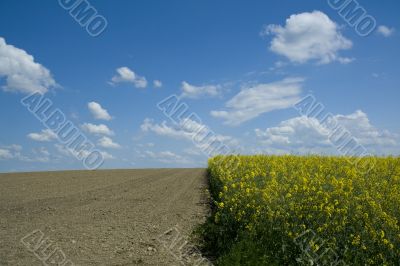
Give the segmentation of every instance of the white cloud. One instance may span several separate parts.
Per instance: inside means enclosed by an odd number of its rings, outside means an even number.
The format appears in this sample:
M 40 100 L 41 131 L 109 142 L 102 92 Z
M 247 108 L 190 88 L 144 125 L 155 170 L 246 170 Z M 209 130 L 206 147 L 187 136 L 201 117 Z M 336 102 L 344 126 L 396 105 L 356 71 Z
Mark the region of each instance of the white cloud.
M 385 37 L 389 37 L 393 34 L 395 30 L 394 28 L 390 28 L 386 26 L 382 25 L 381 25 L 377 28 L 377 32 L 383 36 Z
M 141 126 L 141 130 L 145 132 L 153 132 L 157 134 L 158 135 L 170 137 L 178 139 L 182 139 L 191 140 L 192 136 L 190 132 L 187 132 L 183 130 L 176 127 L 169 126 L 166 121 L 164 121 L 160 124 L 154 124 L 152 120 L 147 118 L 146 118 Z
M 102 107 L 99 103 L 95 102 L 89 102 L 88 105 L 89 111 L 91 112 L 95 119 L 104 120 L 111 120 L 112 118 L 106 109 L 102 108 Z
M 100 138 L 98 142 L 98 145 L 105 148 L 111 148 L 116 149 L 121 147 L 118 143 L 112 142 L 114 141 L 110 138 L 105 136 L 101 138 Z
M 50 152 L 44 147 L 40 147 L 38 148 L 33 150 L 34 153 L 37 154 L 46 156 L 50 156 Z
M 49 151 L 44 147 L 40 147 L 32 150 L 33 154 L 33 158 L 30 158 L 23 156 L 22 155 L 20 159 L 25 161 L 32 162 L 32 161 L 39 162 L 50 162 L 51 158 L 50 157 L 51 155 Z
M 105 151 L 101 151 L 99 152 L 103 155 L 102 156 L 105 160 L 116 159 L 113 155 Z
M 10 145 L 2 147 L 8 149 L 15 151 L 17 151 L 17 152 L 22 150 L 22 146 L 17 144 L 12 144 Z
M 167 125 L 167 121 L 164 121 L 160 124 L 154 124 L 151 119 L 146 118 L 141 126 L 142 131 L 147 132 L 153 132 L 159 135 L 179 139 L 193 140 L 193 138 L 200 138 L 210 132 L 210 129 L 205 125 L 192 120 L 187 118 L 182 120 L 179 126 L 173 126 Z M 217 141 L 234 142 L 236 143 L 236 141 L 233 137 L 217 134 L 213 134 L 212 139 Z
M 338 61 L 342 63 L 349 63 L 352 59 L 339 57 L 338 52 L 341 50 L 350 49 L 352 46 L 352 42 L 344 37 L 341 33 L 338 25 L 322 12 L 318 11 L 314 11 L 310 13 L 308 12 L 291 15 L 286 21 L 285 26 L 275 25 L 267 25 L 261 34 L 274 36 L 270 44 L 270 50 L 289 59 L 291 62 L 300 63 L 304 63 L 311 60 L 315 60 L 322 65 L 334 61 Z
M 170 151 L 164 151 L 158 152 L 146 151 L 140 156 L 143 158 L 149 158 L 154 159 L 160 162 L 169 164 L 172 163 L 184 164 L 188 164 L 192 163 L 190 160 L 180 155 L 178 155 Z
M 163 85 L 161 81 L 159 80 L 154 80 L 153 82 L 153 86 L 156 88 L 161 88 Z
M 269 70 L 272 71 L 276 71 L 288 65 L 288 63 L 283 61 L 276 61 L 274 64 L 274 66 L 270 67 Z
M 336 154 L 338 153 L 329 138 L 333 133 L 327 128 L 318 119 L 311 117 L 301 116 L 286 120 L 281 122 L 278 126 L 268 128 L 265 130 L 256 129 L 255 132 L 258 139 L 264 146 L 265 150 L 274 150 L 285 151 L 288 153 L 317 153 Z M 400 153 L 400 147 L 398 143 L 399 136 L 384 130 L 380 130 L 374 127 L 370 122 L 367 116 L 363 111 L 357 111 L 348 115 L 342 115 L 338 114 L 333 117 L 338 123 L 350 132 L 351 136 L 355 138 L 358 144 L 362 145 L 366 148 L 368 152 L 377 154 L 392 153 Z
M 110 136 L 114 135 L 114 132 L 105 125 L 103 124 L 99 124 L 97 125 L 89 123 L 84 123 L 81 127 L 83 130 L 89 133 L 97 135 L 106 135 Z
M 328 146 L 329 142 L 326 137 L 329 132 L 319 122 L 316 118 L 311 118 L 304 116 L 302 116 L 283 121 L 278 126 L 274 127 L 268 128 L 264 131 L 257 129 L 255 131 L 257 137 L 261 139 L 263 143 L 267 145 L 287 147 L 290 148 L 302 147 L 309 148 L 315 147 Z
M 34 61 L 34 57 L 23 50 L 7 44 L 4 38 L 0 37 L 0 78 L 5 77 L 6 84 L 2 87 L 6 91 L 10 91 L 28 93 L 38 92 L 44 94 L 51 88 L 57 86 L 57 85 L 49 70 L 40 64 Z
M 398 147 L 398 136 L 386 130 L 380 130 L 373 126 L 370 122 L 368 117 L 365 113 L 360 110 L 358 110 L 352 114 L 348 115 L 336 115 L 335 119 L 348 130 L 354 135 L 361 144 L 368 146 L 381 146 L 379 147 L 389 146 Z
M 36 141 L 45 142 L 47 142 L 58 139 L 57 138 L 57 134 L 52 131 L 53 130 L 47 129 L 45 129 L 40 132 L 42 133 L 30 133 L 26 136 L 29 138 Z
M 208 85 L 198 86 L 192 85 L 188 83 L 185 81 L 183 81 L 181 87 L 182 92 L 181 97 L 183 98 L 185 97 L 195 99 L 203 97 L 215 97 L 220 95 L 222 91 L 222 86 L 220 85 Z
M 348 64 L 354 61 L 356 59 L 354 58 L 340 57 L 336 59 L 339 60 L 337 61 L 343 64 Z
M 32 154 L 28 156 L 21 153 L 22 149 L 22 146 L 14 144 L 7 146 L 2 146 L 0 149 L 0 160 L 16 160 L 26 162 L 39 162 L 46 163 L 50 162 L 50 154 L 46 148 L 42 147 L 36 149 L 32 149 Z
M 176 139 L 181 140 L 191 141 L 199 151 L 208 152 L 212 150 L 217 146 L 223 144 L 234 147 L 238 146 L 238 142 L 234 137 L 214 133 L 210 128 L 203 124 L 187 118 L 183 119 L 181 123 L 176 126 L 168 125 L 166 121 L 164 121 L 160 124 L 156 124 L 150 119 L 146 118 L 141 126 L 141 130 L 144 132 L 152 132 L 158 135 Z
M 288 78 L 281 81 L 272 83 L 258 84 L 248 87 L 242 88 L 240 92 L 227 102 L 225 106 L 229 110 L 215 111 L 211 111 L 211 115 L 215 117 L 225 119 L 225 124 L 234 126 L 257 117 L 261 114 L 275 110 L 288 108 L 300 100 L 299 96 L 301 92 L 301 86 L 304 79 L 300 78 Z
M 131 83 L 137 88 L 143 88 L 147 87 L 147 81 L 145 77 L 142 77 L 138 75 L 133 71 L 127 67 L 121 67 L 116 69 L 117 74 L 111 78 L 111 84 L 124 83 Z
M 54 144 L 54 146 L 59 153 L 65 156 L 69 156 L 68 157 L 73 155 L 73 150 L 71 149 L 69 149 L 64 146 L 60 144 Z
M 104 160 L 108 160 L 117 159 L 112 154 L 105 151 L 100 151 L 101 155 L 103 156 Z
M 0 148 L 0 160 L 12 159 L 13 158 L 13 154 L 9 151 L 11 150 L 5 149 Z

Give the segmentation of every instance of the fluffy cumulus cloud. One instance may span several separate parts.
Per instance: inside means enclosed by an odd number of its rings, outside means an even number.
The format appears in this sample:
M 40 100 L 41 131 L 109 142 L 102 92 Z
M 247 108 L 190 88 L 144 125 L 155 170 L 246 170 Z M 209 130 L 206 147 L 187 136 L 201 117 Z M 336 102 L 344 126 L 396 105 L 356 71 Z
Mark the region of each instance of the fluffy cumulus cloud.
M 111 120 L 112 118 L 106 109 L 103 108 L 99 103 L 95 102 L 89 102 L 88 104 L 88 108 L 90 112 L 91 112 L 95 119 L 104 120 Z
M 34 61 L 34 57 L 23 50 L 15 47 L 13 45 L 7 44 L 4 38 L 0 37 L 0 78 L 5 78 L 5 85 L 1 87 L 6 91 L 10 91 L 28 93 L 38 92 L 43 94 L 53 87 L 56 87 L 57 85 L 49 70 L 40 64 Z
M 349 131 L 363 145 L 368 146 L 376 146 L 376 148 L 383 147 L 398 147 L 398 136 L 386 130 L 380 130 L 372 125 L 369 120 L 367 114 L 359 110 L 349 115 L 336 115 L 335 119 Z
M 277 126 L 268 128 L 265 130 L 256 129 L 255 132 L 258 139 L 264 146 L 264 150 L 275 151 L 281 151 L 285 153 L 313 153 L 340 154 L 340 150 L 336 149 L 334 144 L 335 140 L 340 139 L 340 136 L 348 136 L 348 139 L 354 138 L 358 144 L 366 148 L 367 152 L 374 154 L 399 154 L 400 150 L 399 142 L 399 136 L 384 130 L 380 130 L 373 126 L 364 112 L 359 110 L 349 115 L 336 115 L 332 117 L 345 131 L 333 131 L 327 128 L 326 124 L 316 118 L 304 116 L 296 117 L 282 122 Z M 341 132 L 348 132 L 350 135 L 341 135 Z
M 393 34 L 395 30 L 394 28 L 390 28 L 386 26 L 382 25 L 380 25 L 377 29 L 378 34 L 380 34 L 385 37 L 389 37 Z
M 311 118 L 304 116 L 302 116 L 283 121 L 277 126 L 268 128 L 264 131 L 259 129 L 255 129 L 256 136 L 260 139 L 263 144 L 282 148 L 287 147 L 290 149 L 302 148 L 303 149 L 310 149 L 314 147 L 329 147 L 329 142 L 327 138 L 328 131 L 322 126 L 316 118 Z
M 118 143 L 114 142 L 111 138 L 104 136 L 98 140 L 98 145 L 101 147 L 106 148 L 117 149 L 121 147 Z
M 57 134 L 52 131 L 53 130 L 48 129 L 44 129 L 39 133 L 30 133 L 26 136 L 29 138 L 36 141 L 43 142 L 49 142 L 57 139 Z
M 352 48 L 352 42 L 344 37 L 341 33 L 338 25 L 322 12 L 318 11 L 314 11 L 291 15 L 286 21 L 285 26 L 277 25 L 267 25 L 262 33 L 264 35 L 274 35 L 270 44 L 270 50 L 289 59 L 291 62 L 302 63 L 313 60 L 321 64 L 325 64 L 334 61 L 338 61 L 342 63 L 348 63 L 352 61 L 352 58 L 339 57 L 338 51 Z
M 302 83 L 305 79 L 301 78 L 287 78 L 281 81 L 270 83 L 266 83 L 247 86 L 242 88 L 240 92 L 227 102 L 226 102 L 225 106 L 228 110 L 217 110 L 211 111 L 211 115 L 215 117 L 224 119 L 226 124 L 235 126 L 257 117 L 262 114 L 270 111 L 288 108 L 300 100 L 299 96 L 301 92 Z
M 116 69 L 117 74 L 113 76 L 111 80 L 111 84 L 124 83 L 129 83 L 133 84 L 136 88 L 146 88 L 147 86 L 147 82 L 146 78 L 138 75 L 133 71 L 127 67 L 121 67 Z
M 216 97 L 220 95 L 222 91 L 222 86 L 220 85 L 208 85 L 198 86 L 192 85 L 185 81 L 183 81 L 181 85 L 182 94 L 181 95 L 182 98 L 187 97 L 185 98 L 190 98 L 195 99 L 203 97 Z
M 80 127 L 86 132 L 96 135 L 106 135 L 110 136 L 114 135 L 114 132 L 104 124 L 98 124 L 98 125 L 90 123 L 85 123 Z

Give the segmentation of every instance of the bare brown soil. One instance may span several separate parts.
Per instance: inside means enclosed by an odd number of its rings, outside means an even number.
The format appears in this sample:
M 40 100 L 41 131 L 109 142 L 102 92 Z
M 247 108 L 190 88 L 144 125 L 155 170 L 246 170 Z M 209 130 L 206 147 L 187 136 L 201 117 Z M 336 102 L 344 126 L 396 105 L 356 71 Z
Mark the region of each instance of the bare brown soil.
M 158 241 L 158 237 L 170 228 L 177 226 L 183 235 L 189 236 L 195 225 L 202 222 L 207 214 L 207 202 L 204 197 L 206 186 L 206 169 L 157 169 L 141 170 L 130 170 L 70 171 L 0 174 L 0 265 L 43 265 L 39 258 L 26 248 L 21 241 L 22 237 L 38 229 L 65 253 L 63 254 L 76 265 L 181 265 L 179 261 Z

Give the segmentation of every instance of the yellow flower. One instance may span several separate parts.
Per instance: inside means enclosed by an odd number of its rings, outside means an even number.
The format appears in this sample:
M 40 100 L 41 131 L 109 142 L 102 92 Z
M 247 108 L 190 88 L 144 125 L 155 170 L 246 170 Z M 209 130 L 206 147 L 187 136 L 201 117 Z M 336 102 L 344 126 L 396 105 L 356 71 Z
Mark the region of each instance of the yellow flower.
M 357 257 L 360 265 L 395 265 L 392 257 L 387 256 L 389 249 L 394 258 L 400 258 L 400 250 L 394 247 L 400 246 L 400 227 L 397 219 L 400 202 L 400 157 L 376 158 L 329 157 L 313 156 L 269 156 L 257 155 L 255 156 L 219 156 L 209 159 L 210 182 L 217 191 L 211 191 L 211 195 L 219 195 L 215 217 L 217 225 L 224 214 L 224 226 L 238 225 L 238 228 L 245 228 L 254 232 L 259 227 L 269 230 L 280 230 L 282 234 L 294 239 L 301 236 L 306 232 L 315 230 L 315 239 L 322 239 L 330 247 L 348 247 L 348 265 L 352 265 L 351 259 Z M 321 242 L 316 240 L 309 246 L 313 250 L 319 250 Z M 374 166 L 367 172 L 368 164 Z M 348 229 L 358 233 L 349 234 Z M 292 245 L 294 240 L 290 240 L 287 244 Z M 271 241 L 282 241 L 282 239 L 272 239 Z M 269 229 L 272 223 L 273 228 Z

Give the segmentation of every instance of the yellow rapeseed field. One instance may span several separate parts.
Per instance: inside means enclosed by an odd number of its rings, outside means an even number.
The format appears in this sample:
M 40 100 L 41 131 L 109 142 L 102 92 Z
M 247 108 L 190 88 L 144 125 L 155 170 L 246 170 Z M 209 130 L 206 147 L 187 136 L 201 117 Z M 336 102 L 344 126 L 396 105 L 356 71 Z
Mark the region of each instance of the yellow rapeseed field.
M 311 156 L 267 156 L 263 155 L 245 156 L 230 156 L 219 156 L 209 159 L 210 188 L 215 202 L 215 209 L 212 220 L 214 230 L 213 245 L 225 250 L 220 255 L 217 264 L 246 265 L 258 264 L 271 265 L 295 265 L 299 264 L 338 265 L 400 265 L 400 158 L 395 157 L 379 158 L 374 157 L 358 158 Z

